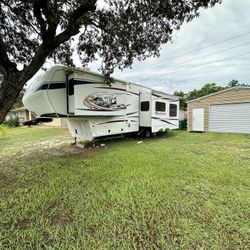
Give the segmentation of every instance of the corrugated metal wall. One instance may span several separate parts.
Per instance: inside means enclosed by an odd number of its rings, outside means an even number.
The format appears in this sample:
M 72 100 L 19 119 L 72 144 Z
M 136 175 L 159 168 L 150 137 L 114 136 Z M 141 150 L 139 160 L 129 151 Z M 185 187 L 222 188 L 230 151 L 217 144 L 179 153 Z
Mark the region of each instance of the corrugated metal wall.
M 209 131 L 214 132 L 220 132 L 243 133 L 250 133 L 250 103 L 238 103 L 236 104 L 226 104 L 214 105 L 210 105 L 209 126 Z

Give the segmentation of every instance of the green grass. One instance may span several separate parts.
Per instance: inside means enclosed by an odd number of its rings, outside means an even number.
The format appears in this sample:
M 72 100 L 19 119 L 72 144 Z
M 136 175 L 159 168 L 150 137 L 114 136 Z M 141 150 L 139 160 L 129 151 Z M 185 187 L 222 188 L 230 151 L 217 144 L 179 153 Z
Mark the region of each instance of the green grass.
M 11 249 L 249 249 L 250 243 L 250 135 L 211 134 L 213 133 L 198 134 L 176 131 L 166 137 L 144 140 L 142 144 L 137 144 L 137 140 L 127 139 L 108 143 L 108 149 L 78 149 L 68 144 L 71 138 L 67 130 L 62 129 L 10 128 L 0 140 L 0 249 Z

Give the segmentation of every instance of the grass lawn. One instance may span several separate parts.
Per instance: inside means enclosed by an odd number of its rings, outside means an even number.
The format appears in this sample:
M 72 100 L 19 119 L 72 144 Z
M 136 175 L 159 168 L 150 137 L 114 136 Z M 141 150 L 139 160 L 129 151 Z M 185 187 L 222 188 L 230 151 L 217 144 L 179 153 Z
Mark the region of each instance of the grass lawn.
M 126 139 L 108 143 L 108 149 L 81 149 L 69 145 L 71 138 L 67 130 L 61 129 L 18 128 L 8 130 L 6 134 L 0 138 L 0 249 L 200 249 L 250 249 L 250 135 L 235 135 L 206 133 L 200 134 L 177 131 L 171 132 L 168 137 L 164 137 L 145 140 L 142 144 L 137 144 L 138 140 Z

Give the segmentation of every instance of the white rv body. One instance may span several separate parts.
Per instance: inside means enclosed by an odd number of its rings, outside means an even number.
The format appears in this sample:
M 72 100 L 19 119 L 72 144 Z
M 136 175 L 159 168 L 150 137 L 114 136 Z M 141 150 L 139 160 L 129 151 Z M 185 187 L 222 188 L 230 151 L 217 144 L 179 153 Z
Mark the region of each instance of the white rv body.
M 23 102 L 27 109 L 42 117 L 67 117 L 69 130 L 73 137 L 83 140 L 92 140 L 99 137 L 120 134 L 144 131 L 147 130 L 154 133 L 160 130 L 175 129 L 179 127 L 179 102 L 177 97 L 153 90 L 144 86 L 115 79 L 111 84 L 105 83 L 105 79 L 101 74 L 97 74 L 86 70 L 81 70 L 59 66 L 54 66 L 39 78 L 34 79 L 24 95 Z

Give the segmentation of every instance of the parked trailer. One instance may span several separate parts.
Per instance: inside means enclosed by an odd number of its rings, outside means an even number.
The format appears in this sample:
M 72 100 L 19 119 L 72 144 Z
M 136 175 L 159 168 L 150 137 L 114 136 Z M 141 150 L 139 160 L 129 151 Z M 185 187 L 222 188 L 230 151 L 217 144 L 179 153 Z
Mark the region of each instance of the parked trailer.
M 160 130 L 166 130 L 177 129 L 179 125 L 179 102 L 178 97 L 154 90 L 144 86 L 116 79 L 108 84 L 103 75 L 91 72 L 87 70 L 82 70 L 60 66 L 54 66 L 38 78 L 33 80 L 27 90 L 23 98 L 23 102 L 26 108 L 41 117 L 67 117 L 68 125 L 70 132 L 73 137 L 82 140 L 92 140 L 99 137 L 137 132 L 144 132 L 147 136 Z

